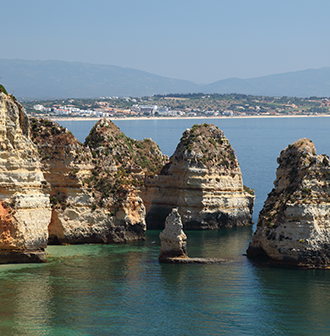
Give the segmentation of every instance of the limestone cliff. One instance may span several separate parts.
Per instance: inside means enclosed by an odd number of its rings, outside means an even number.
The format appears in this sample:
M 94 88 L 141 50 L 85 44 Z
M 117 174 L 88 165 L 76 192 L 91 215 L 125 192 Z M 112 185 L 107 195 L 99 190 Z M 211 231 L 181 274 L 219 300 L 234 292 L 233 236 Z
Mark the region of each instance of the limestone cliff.
M 29 137 L 29 121 L 22 106 L 18 103 L 14 97 L 0 90 L 0 126 L 0 263 L 19 262 L 36 262 L 45 261 L 44 249 L 47 245 L 48 233 L 48 225 L 50 221 L 51 211 L 49 200 L 49 187 L 42 174 L 38 153 L 35 146 Z
M 42 159 L 44 175 L 51 187 L 52 218 L 49 227 L 49 243 L 123 242 L 144 239 L 145 231 L 145 208 L 141 199 L 138 195 L 137 190 L 143 183 L 144 176 L 158 171 L 163 164 L 164 159 L 157 145 L 152 140 L 137 141 L 127 137 L 109 120 L 103 119 L 95 125 L 86 139 L 85 144 L 81 144 L 71 133 L 57 124 L 46 120 L 33 119 L 31 131 L 33 140 L 37 144 Z
M 147 226 L 151 229 L 160 229 L 164 228 L 165 219 L 172 209 L 177 207 L 182 218 L 184 229 L 208 229 L 225 228 L 252 224 L 252 215 L 254 200 L 253 191 L 243 186 L 242 175 L 235 153 L 224 133 L 213 125 L 203 124 L 196 125 L 184 132 L 180 142 L 170 160 L 162 169 L 159 175 L 147 178 L 141 196 L 147 209 Z
M 273 264 L 288 266 L 326 268 L 330 267 L 330 171 L 329 158 L 325 155 L 316 155 L 314 144 L 309 139 L 300 139 L 283 150 L 279 158 L 274 189 L 270 192 L 259 217 L 256 231 L 247 251 L 247 255 L 252 258 L 267 258 Z

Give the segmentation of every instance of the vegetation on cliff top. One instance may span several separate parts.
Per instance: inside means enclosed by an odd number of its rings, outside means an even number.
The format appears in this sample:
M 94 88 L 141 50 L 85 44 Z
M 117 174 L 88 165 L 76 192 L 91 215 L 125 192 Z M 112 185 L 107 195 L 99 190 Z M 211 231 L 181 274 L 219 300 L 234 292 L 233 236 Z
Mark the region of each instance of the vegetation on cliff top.
M 96 123 L 82 145 L 66 128 L 48 120 L 32 118 L 31 123 L 31 138 L 38 146 L 42 162 L 46 165 L 54 164 L 58 159 L 58 164 L 65 166 L 67 176 L 73 184 L 74 180 L 93 195 L 93 208 L 106 206 L 111 207 L 120 205 L 127 195 L 136 189 L 140 189 L 144 184 L 145 176 L 152 176 L 156 174 L 164 174 L 168 158 L 162 154 L 155 142 L 150 139 L 137 140 L 127 137 L 110 119 L 103 119 Z M 180 142 L 173 156 L 178 160 L 188 160 L 196 164 L 203 163 L 207 168 L 216 167 L 225 171 L 233 176 L 237 173 L 238 164 L 235 153 L 222 131 L 215 126 L 206 124 L 194 125 L 191 129 L 184 132 Z M 52 193 L 51 198 L 53 206 L 60 206 L 65 209 L 67 195 Z M 249 193 L 253 194 L 253 189 L 244 189 Z
M 30 124 L 30 136 L 32 140 L 37 146 L 41 161 L 44 166 L 43 170 L 52 169 L 51 164 L 55 165 L 58 170 L 60 166 L 63 174 L 62 179 L 66 180 L 67 185 L 74 185 L 75 172 L 77 172 L 82 161 L 89 161 L 89 155 L 88 151 L 85 151 L 82 145 L 73 135 L 70 131 L 56 123 L 45 119 L 40 119 L 32 118 Z M 67 206 L 67 200 L 68 196 L 62 189 L 52 185 L 50 196 L 50 201 L 53 207 L 60 207 L 64 210 Z M 50 174 L 45 174 L 46 181 L 48 178 Z
M 8 94 L 4 86 L 0 84 L 0 92 L 2 92 L 6 94 L 7 96 Z
M 111 121 L 106 119 L 101 119 L 92 129 L 86 139 L 84 145 L 89 147 L 96 162 L 100 161 L 101 156 L 102 157 L 111 155 L 116 165 L 125 168 L 128 173 L 133 170 L 143 170 L 146 175 L 152 175 L 157 174 L 165 163 L 165 159 L 156 143 L 150 139 L 139 140 L 132 139 L 128 137 Z
M 188 160 L 196 163 L 201 162 L 208 168 L 216 166 L 220 168 L 232 170 L 238 167 L 238 163 L 235 152 L 229 143 L 223 132 L 219 128 L 212 124 L 203 123 L 199 125 L 195 124 L 189 129 L 184 132 L 182 137 L 173 156 L 177 160 Z
M 158 146 L 151 139 L 146 139 L 139 141 L 129 138 L 114 124 L 110 120 L 102 119 L 93 127 L 86 139 L 84 145 L 91 150 L 94 166 L 93 175 L 85 182 L 90 186 L 94 186 L 95 190 L 101 193 L 100 203 L 106 198 L 113 195 L 119 199 L 122 199 L 131 190 L 137 189 L 144 185 L 144 177 L 159 173 L 166 160 L 166 156 L 163 156 Z
M 93 195 L 94 202 L 92 208 L 107 206 L 108 207 L 119 206 L 128 193 L 144 185 L 144 175 L 152 175 L 158 173 L 165 162 L 166 158 L 161 152 L 158 146 L 150 138 L 139 141 L 127 137 L 110 120 L 102 119 L 93 127 L 86 139 L 84 144 L 79 143 L 72 133 L 56 123 L 41 119 L 31 119 L 31 138 L 38 146 L 43 163 L 49 163 L 55 160 L 67 160 L 67 173 L 70 178 L 76 180 Z M 60 203 L 63 209 L 63 195 L 56 194 L 50 198 L 54 207 Z

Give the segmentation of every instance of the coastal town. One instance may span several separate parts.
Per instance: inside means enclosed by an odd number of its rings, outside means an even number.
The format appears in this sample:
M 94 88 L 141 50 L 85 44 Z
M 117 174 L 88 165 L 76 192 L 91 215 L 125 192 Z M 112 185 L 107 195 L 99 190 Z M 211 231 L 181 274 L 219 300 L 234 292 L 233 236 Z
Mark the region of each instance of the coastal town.
M 118 118 L 147 117 L 215 117 L 264 116 L 305 115 L 326 115 L 330 113 L 330 99 L 325 97 L 311 97 L 307 98 L 255 96 L 240 94 L 212 94 L 206 95 L 202 93 L 195 94 L 180 94 L 158 95 L 147 97 L 102 97 L 95 99 L 74 99 L 38 101 L 23 101 L 22 104 L 26 109 L 29 116 L 34 117 L 64 118 L 68 117 L 97 118 L 105 117 Z

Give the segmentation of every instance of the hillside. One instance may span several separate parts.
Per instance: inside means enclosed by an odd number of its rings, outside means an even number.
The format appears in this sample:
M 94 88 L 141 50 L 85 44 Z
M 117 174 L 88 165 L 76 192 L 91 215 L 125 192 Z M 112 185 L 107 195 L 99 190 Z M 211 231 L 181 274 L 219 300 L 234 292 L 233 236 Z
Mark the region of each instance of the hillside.
M 155 94 L 182 93 L 194 93 L 198 92 L 209 93 L 237 93 L 254 95 L 304 97 L 316 96 L 321 97 L 330 97 L 330 68 L 312 69 L 247 79 L 231 78 L 204 85 L 199 85 L 192 82 L 164 77 L 138 70 L 108 65 L 100 65 L 76 62 L 11 60 L 0 59 L 0 75 L 2 84 L 19 99 L 87 98 L 94 98 L 102 96 L 129 96 L 133 97 L 146 96 L 151 96 Z
M 218 81 L 205 86 L 203 91 L 209 93 L 213 92 L 220 93 L 237 93 L 254 95 L 273 96 L 307 97 L 315 96 L 318 97 L 330 97 L 330 67 L 324 67 L 326 68 L 314 69 L 310 69 L 301 71 L 284 73 L 265 76 L 247 79 L 232 78 Z
M 159 93 L 182 92 L 195 92 L 199 90 L 199 86 L 191 82 L 187 81 L 168 78 L 133 69 L 107 65 L 99 65 L 76 62 L 46 61 L 6 60 L 2 59 L 0 62 L 0 75 L 2 84 L 17 97 L 21 99 L 85 98 L 90 98 L 104 96 L 145 96 Z

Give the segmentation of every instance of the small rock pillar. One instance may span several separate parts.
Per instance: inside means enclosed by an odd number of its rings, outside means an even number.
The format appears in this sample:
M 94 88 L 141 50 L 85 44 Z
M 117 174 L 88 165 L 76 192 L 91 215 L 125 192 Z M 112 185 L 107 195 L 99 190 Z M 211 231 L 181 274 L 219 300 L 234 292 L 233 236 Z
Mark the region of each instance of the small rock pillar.
M 165 229 L 160 233 L 161 247 L 161 252 L 159 258 L 159 262 L 166 262 L 173 258 L 188 258 L 186 250 L 186 240 L 187 238 L 185 234 L 182 230 L 183 226 L 180 215 L 177 208 L 173 208 L 171 213 L 167 217 L 165 223 Z

